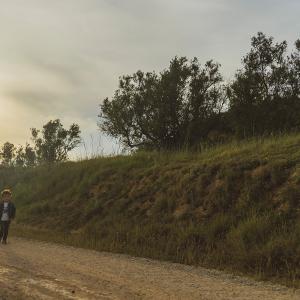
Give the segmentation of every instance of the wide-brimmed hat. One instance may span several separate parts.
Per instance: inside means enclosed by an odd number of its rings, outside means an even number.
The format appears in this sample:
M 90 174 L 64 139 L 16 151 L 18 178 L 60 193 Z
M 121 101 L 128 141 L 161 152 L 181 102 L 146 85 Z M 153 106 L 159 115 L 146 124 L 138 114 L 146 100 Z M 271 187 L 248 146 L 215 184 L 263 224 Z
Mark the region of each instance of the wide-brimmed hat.
M 1 196 L 8 195 L 12 195 L 12 193 L 10 189 L 5 189 L 1 192 Z

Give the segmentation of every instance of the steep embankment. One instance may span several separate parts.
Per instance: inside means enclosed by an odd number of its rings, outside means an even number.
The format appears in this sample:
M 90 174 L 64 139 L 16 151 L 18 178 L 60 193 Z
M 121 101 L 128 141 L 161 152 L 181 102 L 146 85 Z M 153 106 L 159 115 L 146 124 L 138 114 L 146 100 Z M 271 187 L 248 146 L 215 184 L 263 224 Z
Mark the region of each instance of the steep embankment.
M 102 250 L 115 251 L 191 264 L 199 264 L 234 270 L 266 277 L 278 278 L 294 284 L 299 283 L 300 271 L 300 135 L 223 146 L 197 154 L 182 153 L 172 154 L 157 154 L 145 153 L 127 157 L 104 158 L 74 163 L 70 162 L 53 167 L 41 167 L 29 170 L 0 170 L 0 187 L 9 186 L 13 188 L 18 209 L 17 230 L 19 235 L 32 236 Z

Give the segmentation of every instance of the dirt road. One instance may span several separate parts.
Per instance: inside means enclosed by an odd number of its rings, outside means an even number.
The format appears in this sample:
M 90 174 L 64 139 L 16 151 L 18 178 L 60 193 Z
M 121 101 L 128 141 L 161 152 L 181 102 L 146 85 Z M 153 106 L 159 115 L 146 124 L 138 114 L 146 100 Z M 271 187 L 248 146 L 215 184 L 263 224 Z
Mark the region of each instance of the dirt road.
M 220 272 L 176 264 L 166 263 L 121 255 L 105 253 L 100 253 L 93 251 L 15 238 L 11 238 L 9 245 L 0 245 L 0 299 L 185 299 L 235 299 L 256 300 L 261 299 L 268 300 L 287 299 L 285 300 L 300 299 L 300 292 L 281 287 L 232 276 Z

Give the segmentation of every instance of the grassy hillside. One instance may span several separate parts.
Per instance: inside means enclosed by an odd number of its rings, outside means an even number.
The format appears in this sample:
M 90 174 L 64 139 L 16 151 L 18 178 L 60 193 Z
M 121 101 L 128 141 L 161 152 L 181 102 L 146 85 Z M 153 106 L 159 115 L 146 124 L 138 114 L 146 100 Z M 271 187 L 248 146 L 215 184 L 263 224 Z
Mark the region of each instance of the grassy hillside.
M 115 251 L 190 264 L 198 264 L 228 269 L 240 272 L 257 275 L 261 278 L 275 278 L 298 286 L 300 279 L 300 134 L 284 137 L 230 144 L 207 150 L 200 153 L 143 153 L 128 157 L 101 158 L 87 161 L 66 163 L 52 167 L 40 167 L 28 170 L 0 170 L 0 188 L 8 186 L 13 188 L 18 211 L 15 233 L 31 237 L 54 240 L 101 250 Z

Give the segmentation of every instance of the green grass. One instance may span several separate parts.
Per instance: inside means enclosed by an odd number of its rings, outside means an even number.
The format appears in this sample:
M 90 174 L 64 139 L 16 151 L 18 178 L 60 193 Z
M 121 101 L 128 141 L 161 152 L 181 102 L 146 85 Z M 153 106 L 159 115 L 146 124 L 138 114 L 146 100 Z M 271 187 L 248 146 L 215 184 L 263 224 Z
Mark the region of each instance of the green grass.
M 0 188 L 9 187 L 13 188 L 15 200 L 18 210 L 16 224 L 12 227 L 14 234 L 27 237 L 60 242 L 82 247 L 128 254 L 203 266 L 213 267 L 256 276 L 261 279 L 272 279 L 294 286 L 299 286 L 300 280 L 300 135 L 289 135 L 278 137 L 240 142 L 205 149 L 200 153 L 179 152 L 173 153 L 138 153 L 134 155 L 103 158 L 77 162 L 70 162 L 50 167 L 44 166 L 32 169 L 0 169 Z

